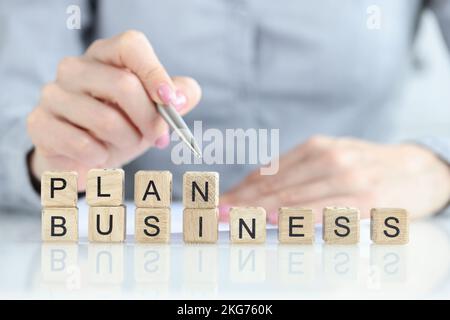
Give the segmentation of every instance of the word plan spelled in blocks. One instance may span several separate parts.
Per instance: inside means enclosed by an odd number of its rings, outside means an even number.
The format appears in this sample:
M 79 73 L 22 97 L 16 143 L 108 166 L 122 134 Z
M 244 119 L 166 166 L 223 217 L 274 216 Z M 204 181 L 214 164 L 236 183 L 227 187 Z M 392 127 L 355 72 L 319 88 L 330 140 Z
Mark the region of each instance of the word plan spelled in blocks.
M 230 238 L 232 243 L 246 243 L 250 244 L 255 243 L 264 243 L 266 239 L 266 212 L 264 208 L 260 207 L 232 207 L 229 214 L 230 232 Z
M 126 232 L 126 206 L 98 207 L 91 206 L 89 209 L 89 213 L 88 238 L 90 242 L 122 242 L 125 240 Z
M 43 208 L 42 213 L 42 241 L 69 241 L 74 242 L 78 241 L 78 208 L 72 207 L 60 208 L 53 207 L 49 208 Z
M 360 214 L 358 209 L 347 207 L 326 207 L 323 211 L 323 240 L 328 244 L 357 244 L 360 239 Z
M 135 215 L 135 236 L 136 242 L 143 243 L 168 243 L 170 239 L 170 208 L 136 208 Z
M 409 241 L 409 218 L 408 213 L 405 209 L 389 208 L 373 208 L 371 211 L 371 240 L 377 244 L 407 244 Z
M 119 206 L 123 204 L 124 200 L 124 171 L 121 169 L 93 169 L 88 172 L 86 191 L 86 197 L 87 203 L 91 206 Z
M 172 173 L 169 171 L 138 171 L 135 175 L 135 186 L 134 195 L 136 207 L 143 208 L 167 208 L 171 206 L 172 186 Z
M 279 208 L 278 221 L 278 238 L 280 243 L 305 244 L 313 244 L 315 239 L 314 227 L 315 219 L 312 209 L 300 208 L 291 208 L 283 207 Z
M 186 243 L 216 243 L 218 239 L 218 233 L 219 213 L 217 208 L 207 209 L 197 209 L 187 208 L 183 210 L 183 238 Z
M 183 204 L 185 208 L 200 208 L 209 209 L 216 208 L 219 203 L 219 176 L 217 172 L 195 172 L 191 171 L 185 173 L 183 176 Z

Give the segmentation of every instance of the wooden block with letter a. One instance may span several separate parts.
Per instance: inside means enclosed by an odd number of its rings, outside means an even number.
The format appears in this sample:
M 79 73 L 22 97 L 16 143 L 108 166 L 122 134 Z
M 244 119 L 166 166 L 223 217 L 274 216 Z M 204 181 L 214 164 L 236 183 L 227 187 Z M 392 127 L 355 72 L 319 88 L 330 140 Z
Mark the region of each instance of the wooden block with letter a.
M 87 203 L 91 206 L 121 206 L 124 201 L 124 171 L 121 169 L 93 169 L 88 172 L 86 191 L 86 197 Z
M 328 244 L 358 244 L 360 237 L 360 214 L 358 209 L 347 207 L 326 207 L 323 211 L 323 240 Z
M 78 241 L 78 208 L 74 207 L 60 208 L 53 207 L 49 208 L 43 208 L 42 213 L 42 219 L 41 223 L 42 229 L 42 241 L 70 241 L 74 242 Z
M 118 206 L 114 207 L 90 207 L 89 212 L 88 237 L 90 242 L 122 242 L 125 240 L 126 230 L 126 210 L 125 206 Z
M 77 183 L 78 174 L 75 172 L 53 172 L 47 171 L 42 174 L 41 179 L 41 203 L 43 207 L 76 207 L 78 198 Z
M 305 208 L 291 208 L 283 207 L 279 208 L 278 223 L 278 238 L 280 243 L 305 244 L 313 244 L 315 239 L 314 228 L 315 218 L 312 210 Z
M 217 208 L 209 209 L 196 209 L 186 208 L 183 212 L 183 236 L 184 242 L 189 243 L 216 243 L 218 239 L 218 229 L 219 213 Z
M 230 232 L 230 238 L 232 243 L 264 243 L 266 239 L 266 212 L 264 208 L 260 207 L 232 207 L 229 214 Z
M 171 203 L 172 187 L 172 173 L 169 171 L 138 171 L 135 175 L 135 184 L 134 197 L 136 206 L 142 208 L 165 208 L 170 207 Z
M 183 204 L 185 208 L 217 208 L 219 201 L 219 176 L 217 172 L 201 172 L 187 171 L 183 176 Z
M 371 211 L 371 240 L 377 244 L 407 244 L 409 241 L 409 217 L 408 213 L 405 209 L 391 208 L 373 208 Z
M 170 235 L 171 231 L 170 226 L 170 208 L 136 208 L 135 215 L 135 236 L 136 242 L 143 243 L 168 243 L 170 239 Z

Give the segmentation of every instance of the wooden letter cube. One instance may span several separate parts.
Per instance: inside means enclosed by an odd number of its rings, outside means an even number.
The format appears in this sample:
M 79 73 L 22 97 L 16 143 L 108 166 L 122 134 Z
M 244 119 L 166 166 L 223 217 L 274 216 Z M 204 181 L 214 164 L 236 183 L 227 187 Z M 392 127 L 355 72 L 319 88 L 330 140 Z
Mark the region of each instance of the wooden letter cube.
M 138 171 L 135 175 L 135 188 L 134 192 L 135 203 L 137 207 L 146 208 L 165 208 L 170 207 L 171 203 L 172 187 L 172 174 L 168 171 Z
M 115 207 L 90 207 L 89 210 L 89 225 L 88 225 L 89 241 L 94 242 L 122 242 L 125 240 L 126 232 L 126 210 L 125 206 L 119 206 Z
M 229 214 L 230 232 L 230 238 L 232 243 L 264 243 L 266 239 L 266 213 L 264 208 L 260 207 L 232 207 Z
M 170 208 L 136 208 L 135 215 L 135 236 L 136 242 L 143 243 L 168 243 L 170 238 L 171 229 L 170 228 Z
M 186 172 L 183 176 L 183 204 L 185 208 L 217 208 L 219 201 L 219 176 L 217 172 Z
M 328 244 L 358 244 L 360 237 L 360 214 L 358 209 L 346 207 L 326 207 L 323 211 L 323 240 Z
M 86 191 L 86 195 L 87 203 L 91 206 L 119 206 L 123 204 L 124 198 L 124 171 L 121 169 L 93 169 L 88 172 Z
M 408 213 L 405 209 L 387 208 L 375 208 L 371 210 L 371 240 L 377 244 L 407 244 L 409 241 L 409 218 Z
M 78 174 L 75 172 L 44 172 L 41 178 L 41 203 L 43 207 L 76 207 L 78 198 L 77 183 Z
M 219 213 L 217 208 L 211 209 L 190 209 L 188 208 L 183 210 L 183 234 L 184 242 L 189 243 L 216 243 L 218 239 L 218 229 Z
M 283 207 L 279 209 L 278 222 L 278 237 L 280 243 L 305 244 L 313 244 L 315 239 L 314 229 L 315 219 L 312 209 L 298 208 L 289 208 Z
M 78 208 L 53 208 L 44 208 L 42 211 L 42 220 L 41 224 L 42 228 L 42 241 L 70 241 L 74 242 L 78 241 Z

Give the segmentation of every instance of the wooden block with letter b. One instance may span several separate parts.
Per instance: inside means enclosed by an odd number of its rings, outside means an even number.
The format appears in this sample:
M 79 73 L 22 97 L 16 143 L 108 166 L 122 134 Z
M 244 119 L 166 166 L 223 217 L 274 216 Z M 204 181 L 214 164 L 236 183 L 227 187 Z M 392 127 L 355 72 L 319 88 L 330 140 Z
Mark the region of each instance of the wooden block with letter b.
M 170 239 L 170 235 L 171 231 L 170 226 L 170 208 L 136 208 L 135 215 L 135 236 L 136 242 L 143 243 L 168 243 Z
M 47 171 L 42 174 L 41 179 L 41 203 L 43 207 L 76 207 L 78 199 L 77 182 L 78 174 L 75 172 L 51 172 Z
M 197 172 L 191 171 L 185 173 L 183 176 L 183 204 L 185 208 L 217 208 L 219 201 L 219 176 L 217 172 Z
M 358 244 L 360 237 L 360 214 L 358 209 L 347 207 L 326 207 L 323 211 L 323 240 L 328 244 Z
M 136 206 L 142 208 L 165 208 L 170 207 L 171 203 L 172 187 L 172 173 L 169 171 L 138 171 L 135 175 L 135 184 L 134 197 Z
M 88 172 L 86 191 L 86 197 L 87 203 L 91 206 L 121 206 L 124 201 L 124 171 L 121 169 L 93 169 Z
M 371 240 L 377 244 L 407 244 L 409 241 L 409 218 L 408 213 L 405 209 L 391 208 L 373 208 L 371 211 Z
M 260 207 L 232 207 L 229 214 L 230 232 L 230 238 L 232 243 L 264 243 L 266 239 L 266 212 L 264 208 Z
M 278 223 L 278 238 L 280 243 L 305 244 L 313 244 L 315 239 L 314 228 L 315 218 L 312 210 L 304 208 L 291 208 L 283 207 L 279 208 Z
M 217 208 L 209 209 L 198 208 L 194 209 L 190 208 L 186 208 L 183 212 L 183 236 L 184 242 L 189 243 L 216 243 L 218 239 L 218 233 L 219 213 Z
M 89 207 L 89 214 L 88 237 L 90 242 L 122 242 L 125 240 L 126 230 L 126 210 L 125 206 L 106 207 Z
M 78 209 L 75 207 L 60 208 L 53 207 L 49 208 L 43 208 L 42 213 L 42 219 L 41 223 L 42 229 L 42 241 L 70 241 L 74 242 L 78 241 Z

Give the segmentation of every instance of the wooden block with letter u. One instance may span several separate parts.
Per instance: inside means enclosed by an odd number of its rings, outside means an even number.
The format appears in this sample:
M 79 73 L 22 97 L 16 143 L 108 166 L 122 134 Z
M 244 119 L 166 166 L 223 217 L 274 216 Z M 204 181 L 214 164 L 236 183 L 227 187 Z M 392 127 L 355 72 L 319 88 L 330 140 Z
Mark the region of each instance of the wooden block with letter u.
M 266 212 L 264 208 L 260 207 L 232 207 L 229 214 L 230 232 L 231 243 L 264 243 L 266 239 Z
M 409 218 L 408 213 L 405 209 L 389 208 L 373 208 L 371 211 L 371 240 L 377 244 L 407 244 L 409 241 Z
M 88 237 L 90 242 L 122 242 L 125 240 L 126 232 L 126 210 L 125 206 L 97 207 L 90 206 L 89 213 Z

